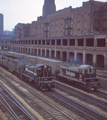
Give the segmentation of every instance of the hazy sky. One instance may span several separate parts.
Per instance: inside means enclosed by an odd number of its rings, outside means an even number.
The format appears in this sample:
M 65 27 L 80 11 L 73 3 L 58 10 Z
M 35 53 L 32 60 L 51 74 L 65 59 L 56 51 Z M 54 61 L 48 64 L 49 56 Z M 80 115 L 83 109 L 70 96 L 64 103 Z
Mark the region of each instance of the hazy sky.
M 31 23 L 32 21 L 36 21 L 37 19 L 37 17 L 42 16 L 42 9 L 44 2 L 44 0 L 0 0 L 0 14 L 1 12 L 4 16 L 4 30 L 11 30 L 19 23 Z M 55 0 L 56 8 L 56 10 L 58 10 L 62 9 L 66 7 L 72 6 L 74 8 L 82 6 L 82 3 L 86 1 L 90 1 L 88 0 Z M 106 2 L 107 0 L 96 0 L 99 1 Z

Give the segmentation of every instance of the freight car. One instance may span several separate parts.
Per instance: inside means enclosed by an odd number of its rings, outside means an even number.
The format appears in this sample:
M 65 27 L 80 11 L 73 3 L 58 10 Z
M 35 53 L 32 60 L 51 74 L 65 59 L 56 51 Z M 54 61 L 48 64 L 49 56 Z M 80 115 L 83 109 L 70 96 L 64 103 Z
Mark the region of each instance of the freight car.
M 52 68 L 50 66 L 42 64 L 36 64 L 35 66 L 30 64 L 31 63 L 27 63 L 29 62 L 23 59 L 20 59 L 16 57 L 3 55 L 0 55 L 0 65 L 6 68 L 6 69 L 10 69 L 11 71 L 15 73 L 19 76 L 24 80 L 29 81 L 33 83 L 38 85 L 40 89 L 50 89 L 55 87 L 55 82 L 53 80 L 54 77 L 52 75 Z
M 61 65 L 60 68 L 60 74 L 58 74 L 57 79 L 63 81 L 68 81 L 73 83 L 77 85 L 87 89 L 90 90 L 96 90 L 100 87 L 100 83 L 98 78 L 96 76 L 96 69 L 90 65 L 81 65 L 78 67 L 73 67 L 65 65 Z
M 23 59 L 21 59 L 11 56 L 0 55 L 0 65 L 6 68 L 6 69 L 10 69 L 13 73 L 15 73 L 20 76 L 21 76 L 21 70 L 24 69 L 25 65 L 28 64 L 28 61 L 27 61 Z

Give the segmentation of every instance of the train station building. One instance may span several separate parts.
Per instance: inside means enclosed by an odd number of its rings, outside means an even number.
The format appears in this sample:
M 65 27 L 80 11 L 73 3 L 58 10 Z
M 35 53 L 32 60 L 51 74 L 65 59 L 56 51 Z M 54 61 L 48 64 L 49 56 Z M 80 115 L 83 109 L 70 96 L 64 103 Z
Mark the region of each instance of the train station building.
M 86 1 L 88 2 L 83 2 L 82 6 L 77 8 L 72 8 L 71 6 L 57 11 L 56 10 L 55 0 L 44 0 L 43 11 L 43 15 L 37 18 L 37 21 L 32 21 L 34 22 L 26 24 L 18 23 L 15 27 L 15 38 L 14 38 L 10 40 L 6 40 L 1 42 L 2 49 L 7 48 L 11 51 L 16 52 L 30 54 L 37 56 L 45 57 L 64 61 L 70 61 L 70 60 L 79 62 L 82 64 L 90 64 L 95 66 L 101 68 L 107 69 L 107 2 L 100 2 L 92 0 Z

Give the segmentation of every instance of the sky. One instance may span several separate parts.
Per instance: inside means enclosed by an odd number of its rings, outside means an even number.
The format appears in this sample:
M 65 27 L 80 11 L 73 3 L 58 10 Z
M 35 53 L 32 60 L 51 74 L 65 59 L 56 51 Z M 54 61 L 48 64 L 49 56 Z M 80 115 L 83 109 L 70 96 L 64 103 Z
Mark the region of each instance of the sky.
M 44 0 L 0 0 L 0 13 L 2 13 L 4 17 L 4 30 L 8 30 L 12 31 L 18 23 L 31 23 L 33 21 L 37 21 L 37 17 L 42 16 L 42 10 L 44 2 Z M 81 7 L 83 2 L 90 1 L 88 0 L 55 0 L 56 8 L 57 11 L 63 9 L 67 7 L 72 6 L 72 8 Z M 96 0 L 99 1 L 106 2 L 107 0 Z

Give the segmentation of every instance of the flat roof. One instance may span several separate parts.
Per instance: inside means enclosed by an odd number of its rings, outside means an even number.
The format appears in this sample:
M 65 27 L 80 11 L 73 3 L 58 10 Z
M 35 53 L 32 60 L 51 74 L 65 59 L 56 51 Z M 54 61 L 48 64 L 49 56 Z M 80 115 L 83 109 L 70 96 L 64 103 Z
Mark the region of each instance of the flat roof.
M 63 62 L 59 60 L 55 60 L 47 58 L 41 57 L 30 55 L 28 55 L 20 53 L 12 52 L 8 52 L 11 53 L 15 54 L 24 55 L 30 57 L 37 58 L 48 61 L 55 62 Z

